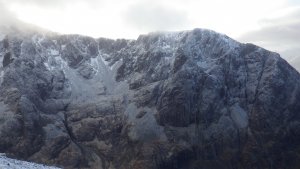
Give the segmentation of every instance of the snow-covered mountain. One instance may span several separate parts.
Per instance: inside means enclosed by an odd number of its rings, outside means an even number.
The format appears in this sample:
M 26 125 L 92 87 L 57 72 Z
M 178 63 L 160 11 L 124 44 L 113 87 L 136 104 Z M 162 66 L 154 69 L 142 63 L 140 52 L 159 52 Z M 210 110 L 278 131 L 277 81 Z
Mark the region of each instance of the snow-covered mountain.
M 184 169 L 205 168 L 209 169 L 256 168 L 300 168 L 300 162 L 300 101 L 300 74 L 277 54 L 266 50 L 252 44 L 242 44 L 226 36 L 209 30 L 196 29 L 191 31 L 151 33 L 147 35 L 142 35 L 136 40 L 113 40 L 101 38 L 97 39 L 78 35 L 60 35 L 44 33 L 9 33 L 1 36 L 0 43 L 0 151 L 22 159 L 69 168 L 138 169 Z

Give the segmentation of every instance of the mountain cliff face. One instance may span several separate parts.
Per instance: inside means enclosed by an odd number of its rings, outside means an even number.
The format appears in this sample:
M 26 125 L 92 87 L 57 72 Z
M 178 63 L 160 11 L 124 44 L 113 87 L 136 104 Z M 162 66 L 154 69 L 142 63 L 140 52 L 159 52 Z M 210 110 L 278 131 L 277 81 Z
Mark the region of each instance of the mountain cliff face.
M 251 44 L 242 44 L 228 37 L 209 30 L 196 29 L 191 31 L 168 33 L 153 33 L 141 36 L 136 40 L 111 40 L 102 38 L 98 39 L 76 35 L 32 34 L 15 34 L 0 35 L 0 152 L 22 159 L 69 168 L 138 169 L 194 169 L 198 168 L 215 169 L 234 169 L 238 168 L 253 169 L 300 168 L 300 74 L 277 54 Z

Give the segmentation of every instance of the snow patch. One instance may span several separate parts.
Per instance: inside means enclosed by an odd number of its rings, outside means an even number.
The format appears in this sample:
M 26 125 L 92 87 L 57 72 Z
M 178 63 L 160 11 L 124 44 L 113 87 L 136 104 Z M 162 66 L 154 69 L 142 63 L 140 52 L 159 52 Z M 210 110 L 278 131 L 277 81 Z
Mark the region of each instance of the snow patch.
M 52 66 L 51 68 L 50 65 L 46 62 L 44 62 L 45 67 L 49 70 L 52 70 Z
M 109 67 L 109 62 L 107 61 L 105 61 L 104 56 L 108 54 L 101 54 L 100 57 L 102 61 L 105 65 Z
M 116 62 L 112 65 L 111 64 L 112 70 L 116 70 L 118 67 L 119 66 L 123 63 L 123 58 L 122 58 Z
M 97 58 L 91 58 L 91 66 L 93 67 L 96 72 L 96 75 L 99 71 L 100 67 L 98 60 L 98 56 Z
M 49 54 L 55 56 L 59 55 L 59 51 L 58 51 L 54 49 L 50 49 L 49 52 Z
M 62 70 L 65 70 L 69 68 L 68 65 L 68 63 L 60 57 L 55 57 L 55 62 L 59 65 Z
M 221 37 L 225 43 L 226 44 L 228 45 L 230 49 L 233 49 L 239 46 L 239 43 L 236 41 L 235 41 L 227 36 L 225 35 L 221 35 Z
M 51 71 L 56 69 L 59 70 L 63 70 L 65 72 L 68 68 L 69 70 L 68 63 L 64 60 L 62 59 L 60 55 L 56 55 L 58 56 L 52 56 L 51 58 L 51 56 L 46 59 L 48 60 L 43 63 L 46 68 Z
M 4 155 L 6 154 L 0 153 L 0 169 L 61 169 L 57 167 L 52 167 L 39 164 L 23 161 L 18 160 L 9 158 Z
M 165 42 L 162 47 L 162 50 L 166 51 L 172 48 L 171 47 L 169 44 L 165 44 Z

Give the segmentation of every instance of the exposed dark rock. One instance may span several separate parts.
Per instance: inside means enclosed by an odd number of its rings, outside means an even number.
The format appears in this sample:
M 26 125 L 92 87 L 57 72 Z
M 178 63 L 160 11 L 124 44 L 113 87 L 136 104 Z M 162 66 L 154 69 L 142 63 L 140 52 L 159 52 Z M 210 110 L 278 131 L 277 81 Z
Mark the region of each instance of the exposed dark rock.
M 141 36 L 136 40 L 122 40 L 98 39 L 77 35 L 44 35 L 37 33 L 33 35 L 10 34 L 0 41 L 0 126 L 0 151 L 18 158 L 70 168 L 137 169 L 191 169 L 198 168 L 217 169 L 221 168 L 228 169 L 238 168 L 249 169 L 255 168 L 266 169 L 282 168 L 295 169 L 300 167 L 300 74 L 277 54 L 251 44 L 241 44 L 228 37 L 209 30 L 196 29 L 192 31 L 172 33 L 153 33 Z
M 3 67 L 5 67 L 9 65 L 13 60 L 11 57 L 11 55 L 9 52 L 5 54 L 3 60 Z

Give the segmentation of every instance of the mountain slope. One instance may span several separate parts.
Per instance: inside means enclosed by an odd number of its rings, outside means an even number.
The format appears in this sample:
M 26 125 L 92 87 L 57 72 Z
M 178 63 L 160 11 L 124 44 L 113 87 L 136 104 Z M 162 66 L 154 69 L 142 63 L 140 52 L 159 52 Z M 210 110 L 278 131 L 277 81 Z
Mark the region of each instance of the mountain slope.
M 4 152 L 20 158 L 47 164 L 56 164 L 68 168 L 158 168 L 162 169 L 223 168 L 299 168 L 300 110 L 300 74 L 277 54 L 251 44 L 242 44 L 228 37 L 209 30 L 197 29 L 191 31 L 167 33 L 153 33 L 141 36 L 136 40 L 123 40 L 95 39 L 78 35 L 20 34 L 9 34 L 1 39 L 0 48 L 1 65 L 0 110 L 0 152 Z

